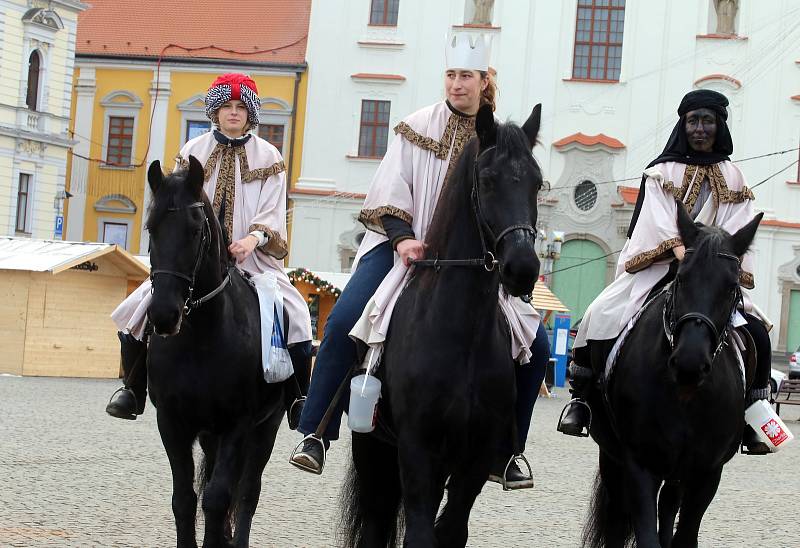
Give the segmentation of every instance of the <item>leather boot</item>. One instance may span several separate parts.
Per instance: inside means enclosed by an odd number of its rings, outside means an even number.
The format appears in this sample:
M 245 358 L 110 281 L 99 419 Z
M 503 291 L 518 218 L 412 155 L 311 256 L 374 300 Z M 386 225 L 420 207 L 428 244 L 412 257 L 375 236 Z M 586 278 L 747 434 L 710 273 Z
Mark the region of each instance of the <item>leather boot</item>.
M 287 380 L 285 385 L 284 400 L 289 428 L 295 431 L 299 424 L 309 387 L 312 352 L 312 347 L 310 341 L 296 344 L 289 348 L 289 352 L 295 374 Z
M 582 437 L 588 437 L 591 423 L 591 409 L 586 401 L 586 397 L 594 378 L 593 371 L 574 362 L 570 364 L 568 371 L 571 387 L 570 391 L 573 397 L 566 405 L 562 411 L 557 430 L 567 435 Z
M 124 378 L 124 386 L 116 391 L 112 395 L 106 407 L 106 411 L 109 415 L 122 419 L 133 420 L 144 412 L 147 390 L 147 372 L 146 365 L 147 343 L 136 339 L 132 335 L 118 332 L 121 345 L 121 355 Z
M 742 439 L 742 444 L 744 447 L 743 453 L 751 455 L 765 455 L 771 453 L 769 446 L 764 442 L 761 439 L 755 431 L 750 425 L 745 424 Z M 761 388 L 751 388 L 748 394 L 745 409 L 757 401 L 762 399 L 766 400 L 770 394 L 769 386 Z

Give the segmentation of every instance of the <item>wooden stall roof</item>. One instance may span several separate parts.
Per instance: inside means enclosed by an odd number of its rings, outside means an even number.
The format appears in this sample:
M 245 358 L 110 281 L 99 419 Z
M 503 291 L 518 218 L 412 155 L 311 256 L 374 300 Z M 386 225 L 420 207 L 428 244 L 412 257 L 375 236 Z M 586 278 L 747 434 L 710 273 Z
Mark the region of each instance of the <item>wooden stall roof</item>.
M 40 272 L 60 273 L 84 262 L 94 260 L 101 257 L 109 261 L 131 277 L 146 278 L 149 274 L 149 268 L 137 260 L 129 253 L 115 244 L 88 242 L 72 242 L 10 237 L 0 237 L 0 270 L 16 270 Z
M 550 290 L 543 282 L 539 281 L 535 286 L 533 292 L 533 297 L 532 302 L 534 307 L 539 311 L 569 312 L 569 310 Z

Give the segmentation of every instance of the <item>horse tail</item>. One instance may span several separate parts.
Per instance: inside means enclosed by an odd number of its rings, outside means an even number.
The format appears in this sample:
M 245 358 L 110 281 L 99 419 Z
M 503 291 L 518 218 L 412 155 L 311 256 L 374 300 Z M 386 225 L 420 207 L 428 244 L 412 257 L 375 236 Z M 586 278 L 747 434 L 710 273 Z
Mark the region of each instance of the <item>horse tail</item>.
M 594 482 L 592 497 L 590 503 L 589 516 L 582 533 L 582 546 L 589 548 L 604 548 L 608 546 L 630 546 L 633 538 L 633 531 L 629 516 L 624 510 L 624 501 L 621 496 L 622 482 L 621 471 L 619 466 L 601 453 L 600 460 L 600 466 Z
M 367 434 L 354 433 L 352 441 L 353 457 L 342 490 L 340 500 L 341 513 L 340 518 L 341 544 L 347 548 L 354 548 L 358 546 L 377 546 L 393 548 L 397 546 L 397 541 L 404 524 L 404 520 L 401 506 L 401 489 L 397 449 Z

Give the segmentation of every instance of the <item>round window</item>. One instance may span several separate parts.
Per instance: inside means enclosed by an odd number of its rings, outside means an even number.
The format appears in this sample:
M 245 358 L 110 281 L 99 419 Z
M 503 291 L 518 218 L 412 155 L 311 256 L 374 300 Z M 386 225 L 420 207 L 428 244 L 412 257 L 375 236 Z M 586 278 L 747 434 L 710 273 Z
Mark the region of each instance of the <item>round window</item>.
M 594 207 L 597 201 L 597 196 L 598 194 L 596 185 L 590 181 L 586 180 L 580 183 L 575 189 L 574 196 L 575 203 L 578 208 L 583 211 L 589 211 Z

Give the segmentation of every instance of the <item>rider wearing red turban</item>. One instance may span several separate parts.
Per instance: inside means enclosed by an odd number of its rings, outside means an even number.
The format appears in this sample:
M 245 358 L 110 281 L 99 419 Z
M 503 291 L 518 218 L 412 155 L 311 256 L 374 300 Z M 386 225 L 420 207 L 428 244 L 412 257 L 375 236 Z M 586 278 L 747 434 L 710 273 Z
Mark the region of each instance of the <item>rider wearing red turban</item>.
M 259 124 L 260 100 L 255 82 L 248 75 L 232 73 L 220 76 L 211 84 L 205 99 L 206 113 L 214 126 L 213 130 L 193 138 L 184 145 L 176 159 L 178 169 L 187 166 L 190 154 L 205 166 L 204 189 L 218 215 L 229 244 L 228 251 L 237 261 L 239 268 L 253 275 L 272 273 L 275 277 L 284 308 L 290 320 L 285 334 L 298 382 L 289 384 L 298 389 L 297 400 L 286 401 L 290 411 L 290 426 L 297 424 L 302 408 L 303 395 L 307 390 L 310 366 L 311 340 L 310 314 L 305 300 L 291 283 L 283 269 L 283 258 L 289 253 L 286 241 L 286 179 L 285 166 L 280 153 L 273 145 L 250 132 Z M 113 395 L 105 411 L 118 418 L 134 419 L 144 411 L 147 384 L 146 363 L 146 342 L 147 312 L 151 296 L 150 283 L 148 279 L 111 314 L 119 329 L 125 385 Z

